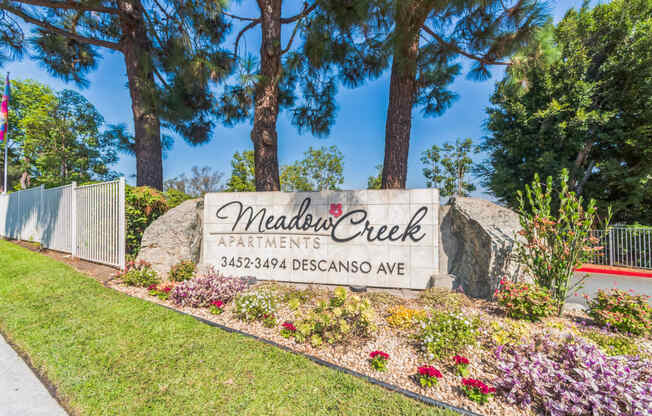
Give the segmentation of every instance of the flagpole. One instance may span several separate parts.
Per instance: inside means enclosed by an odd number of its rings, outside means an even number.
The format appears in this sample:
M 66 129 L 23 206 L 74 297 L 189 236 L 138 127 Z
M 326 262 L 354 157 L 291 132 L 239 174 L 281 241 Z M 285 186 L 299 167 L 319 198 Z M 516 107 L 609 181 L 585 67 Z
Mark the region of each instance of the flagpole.
M 7 192 L 7 173 L 8 153 L 8 131 L 7 131 L 5 136 L 4 147 L 4 182 L 3 193 L 6 194 Z
M 3 193 L 6 194 L 7 192 L 7 187 L 8 155 L 8 115 L 7 113 L 6 128 L 4 139 L 4 180 Z M 6 81 L 7 82 L 9 82 L 9 72 L 7 72 Z

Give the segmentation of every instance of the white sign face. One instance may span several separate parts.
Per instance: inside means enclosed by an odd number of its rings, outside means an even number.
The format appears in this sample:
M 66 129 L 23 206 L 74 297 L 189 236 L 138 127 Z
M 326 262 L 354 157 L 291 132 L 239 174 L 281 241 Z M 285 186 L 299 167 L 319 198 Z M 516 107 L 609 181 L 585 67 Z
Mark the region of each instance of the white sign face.
M 431 276 L 438 273 L 438 223 L 439 193 L 437 189 L 416 189 L 412 190 L 375 190 L 308 192 L 287 193 L 281 192 L 213 193 L 205 194 L 203 263 L 213 265 L 226 276 L 253 276 L 261 280 L 273 280 L 293 282 L 422 289 L 427 286 Z

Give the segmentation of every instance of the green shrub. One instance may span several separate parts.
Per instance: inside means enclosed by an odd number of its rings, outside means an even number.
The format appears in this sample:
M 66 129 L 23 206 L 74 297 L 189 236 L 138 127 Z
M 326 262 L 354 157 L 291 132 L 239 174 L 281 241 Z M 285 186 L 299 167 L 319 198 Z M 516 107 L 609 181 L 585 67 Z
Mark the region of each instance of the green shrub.
M 153 221 L 165 213 L 169 209 L 164 195 L 155 189 L 148 187 L 135 187 L 127 186 L 125 196 L 126 234 L 126 243 L 127 253 L 135 257 L 139 252 L 143 232 Z
M 589 309 L 588 313 L 595 321 L 599 326 L 605 326 L 623 333 L 630 333 L 636 335 L 644 335 L 651 332 L 652 324 L 652 310 L 647 301 L 650 296 L 642 295 L 633 295 L 618 289 L 612 289 L 610 292 L 599 290 L 595 298 L 587 301 Z
M 165 200 L 170 210 L 175 207 L 188 200 L 193 199 L 191 195 L 186 194 L 176 189 L 169 189 L 164 192 Z
M 602 247 L 597 247 L 598 240 L 590 234 L 598 222 L 596 203 L 592 198 L 586 205 L 582 198 L 570 190 L 568 170 L 562 169 L 559 187 L 554 187 L 552 177 L 548 177 L 546 184 L 542 184 L 536 173 L 533 183 L 525 186 L 525 194 L 519 190 L 517 196 L 520 223 L 522 230 L 518 232 L 523 238 L 516 239 L 516 252 L 518 260 L 533 277 L 537 285 L 548 289 L 556 304 L 556 312 L 560 316 L 568 292 L 581 288 L 582 280 L 573 284 L 569 284 L 575 269 L 590 259 Z M 553 206 L 553 192 L 556 188 L 560 190 L 557 196 L 559 207 L 555 210 Z M 603 228 L 608 228 L 611 212 L 610 208 Z
M 172 266 L 168 274 L 171 281 L 180 282 L 191 279 L 194 277 L 196 270 L 196 265 L 193 261 L 189 260 L 184 260 Z
M 468 346 L 476 342 L 479 323 L 477 318 L 469 319 L 458 313 L 450 312 L 434 311 L 432 317 L 426 320 L 421 322 L 421 329 L 417 335 L 417 339 L 419 342 L 423 351 L 429 359 L 437 359 L 442 360 L 456 353 L 460 352 Z
M 134 262 L 132 261 L 127 264 L 126 270 L 117 276 L 126 284 L 131 286 L 148 287 L 159 284 L 160 280 L 156 271 L 152 269 L 150 264 L 144 261 Z
M 328 301 L 323 300 L 311 311 L 299 317 L 295 324 L 296 328 L 294 335 L 296 342 L 303 342 L 309 340 L 312 345 L 316 347 L 321 345 L 325 342 L 332 344 L 342 342 L 351 336 L 367 337 L 377 330 L 373 321 L 375 313 L 368 299 L 362 299 L 357 296 L 347 296 L 345 288 L 338 288 Z
M 457 293 L 444 288 L 433 287 L 425 290 L 420 294 L 419 298 L 425 305 L 442 309 L 459 311 L 463 307 L 469 307 L 473 305 L 472 300 L 462 293 Z
M 595 343 L 608 355 L 614 356 L 618 355 L 633 356 L 639 355 L 640 349 L 633 338 L 617 334 L 607 334 L 596 331 L 588 331 L 582 334 Z
M 556 304 L 547 289 L 542 288 L 537 286 L 522 282 L 510 282 L 503 279 L 500 283 L 500 288 L 496 290 L 495 295 L 498 302 L 505 310 L 508 316 L 515 319 L 524 319 L 534 322 L 538 321 L 542 318 L 553 315 L 556 311 Z
M 239 295 L 235 299 L 235 313 L 238 318 L 245 321 L 249 321 L 263 320 L 267 327 L 271 323 L 270 316 L 272 319 L 277 309 L 277 300 L 275 295 L 268 291 L 256 291 Z

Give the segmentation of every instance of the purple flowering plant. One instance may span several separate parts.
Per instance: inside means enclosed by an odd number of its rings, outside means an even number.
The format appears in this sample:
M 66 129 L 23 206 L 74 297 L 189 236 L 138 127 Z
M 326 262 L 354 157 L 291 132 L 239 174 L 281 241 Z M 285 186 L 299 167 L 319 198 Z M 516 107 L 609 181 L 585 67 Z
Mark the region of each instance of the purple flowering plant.
M 497 380 L 497 386 L 504 394 L 507 401 L 525 407 L 531 406 L 543 408 L 545 413 L 553 416 L 570 415 L 647 415 L 652 406 L 652 362 L 638 357 L 608 356 L 593 345 L 585 342 L 579 338 L 570 337 L 559 342 L 544 336 L 535 339 L 533 343 L 510 348 L 504 347 L 496 351 L 502 376 Z
M 182 282 L 175 286 L 170 295 L 172 302 L 179 306 L 202 307 L 208 307 L 214 302 L 219 300 L 226 304 L 229 301 L 238 293 L 247 288 L 248 284 L 246 280 L 239 278 L 232 278 L 221 275 L 212 268 L 205 275 Z

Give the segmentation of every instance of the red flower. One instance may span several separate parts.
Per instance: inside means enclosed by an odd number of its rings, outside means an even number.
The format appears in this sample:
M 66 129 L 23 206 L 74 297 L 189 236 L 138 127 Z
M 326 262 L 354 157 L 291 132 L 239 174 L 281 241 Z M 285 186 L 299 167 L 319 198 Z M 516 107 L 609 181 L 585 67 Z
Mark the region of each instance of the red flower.
M 150 291 L 155 290 L 157 289 L 157 285 L 155 284 L 153 284 L 147 287 L 149 288 L 146 288 Z
M 214 307 L 219 308 L 221 309 L 224 305 L 224 304 L 221 300 L 218 300 L 211 302 L 211 305 L 216 306 Z
M 456 365 L 467 365 L 469 364 L 469 360 L 463 356 L 457 355 L 453 357 L 454 360 Z
M 167 286 L 163 288 L 163 292 L 168 293 L 172 290 L 172 287 L 171 286 Z
M 387 353 L 380 351 L 377 350 L 370 353 L 370 356 L 372 359 L 378 356 L 385 360 L 389 359 L 389 355 Z
M 337 218 L 338 217 L 341 215 L 342 215 L 342 205 L 341 203 L 339 204 L 331 204 L 330 207 L 330 214 Z
M 475 379 L 462 379 L 462 384 L 470 388 L 476 389 L 483 394 L 489 394 L 493 393 L 497 390 L 493 387 L 489 387 L 479 380 Z
M 297 331 L 296 330 L 296 328 L 292 323 L 288 322 L 284 322 L 282 325 L 283 328 L 293 332 Z
M 418 368 L 418 373 L 421 375 L 431 377 L 441 378 L 442 376 L 441 372 L 438 370 L 431 366 L 423 366 Z

